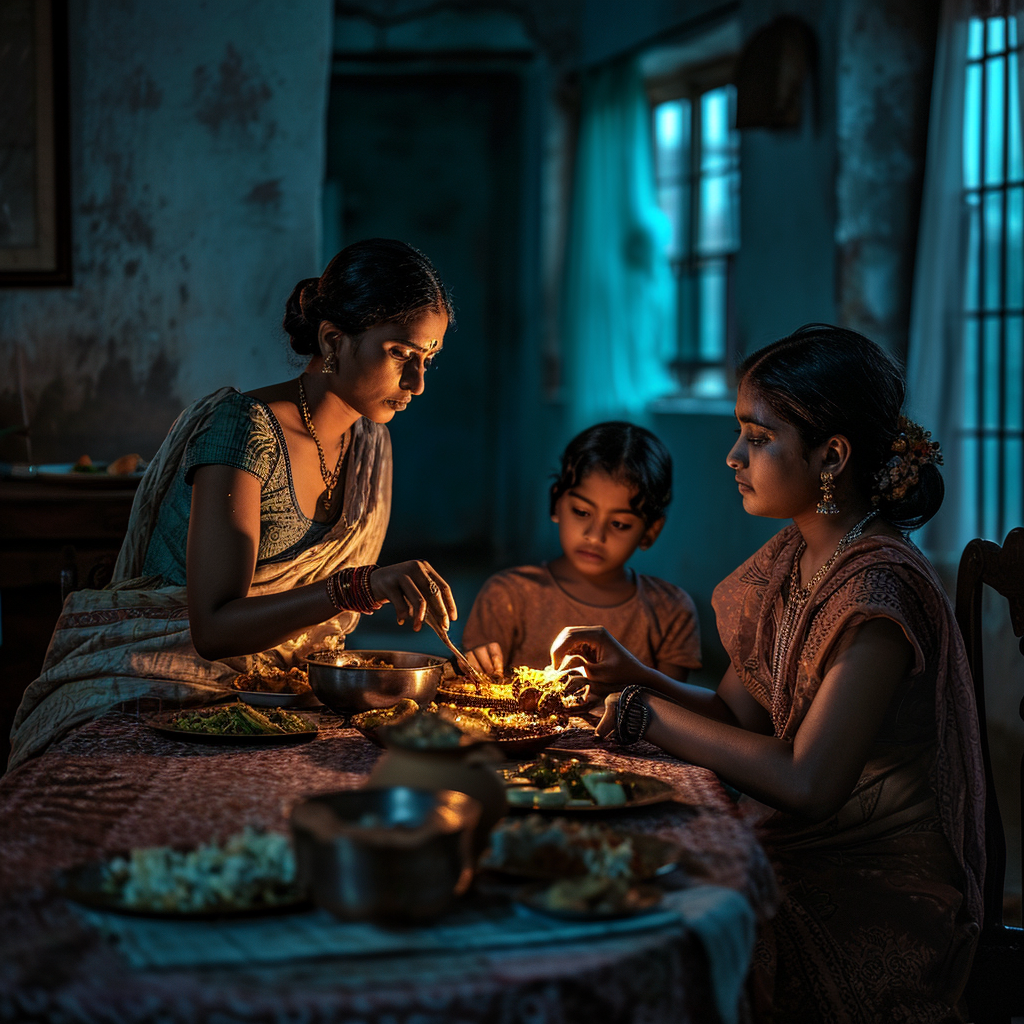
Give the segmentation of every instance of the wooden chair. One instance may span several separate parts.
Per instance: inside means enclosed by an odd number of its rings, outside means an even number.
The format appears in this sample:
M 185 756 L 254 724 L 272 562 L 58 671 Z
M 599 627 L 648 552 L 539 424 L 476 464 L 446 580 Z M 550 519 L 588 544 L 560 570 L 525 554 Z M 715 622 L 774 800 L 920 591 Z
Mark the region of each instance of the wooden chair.
M 979 719 L 986 784 L 986 812 L 985 816 L 987 865 L 984 886 L 984 926 L 965 995 L 974 1024 L 1009 1024 L 1011 1017 L 1024 1016 L 1024 929 L 1003 925 L 1003 890 L 1006 866 L 1005 834 L 996 798 L 986 725 L 983 656 L 982 607 L 984 586 L 989 586 L 1008 600 L 1012 627 L 1024 655 L 1024 528 L 1015 528 L 1007 536 L 1002 547 L 991 541 L 976 539 L 967 544 L 958 567 L 955 616 L 962 634 L 973 678 Z M 1024 830 L 1024 755 L 1021 762 L 1022 801 L 1022 834 Z M 1019 710 L 1024 719 L 1024 699 Z

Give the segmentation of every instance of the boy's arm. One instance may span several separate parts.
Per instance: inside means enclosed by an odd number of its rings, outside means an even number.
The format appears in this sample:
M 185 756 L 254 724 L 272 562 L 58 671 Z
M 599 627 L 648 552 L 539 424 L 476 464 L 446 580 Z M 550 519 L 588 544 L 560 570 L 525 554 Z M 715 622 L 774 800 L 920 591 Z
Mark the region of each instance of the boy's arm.
M 482 587 L 473 603 L 462 634 L 462 647 L 468 658 L 489 674 L 499 674 L 510 662 L 519 618 L 511 589 L 498 577 L 491 577 Z

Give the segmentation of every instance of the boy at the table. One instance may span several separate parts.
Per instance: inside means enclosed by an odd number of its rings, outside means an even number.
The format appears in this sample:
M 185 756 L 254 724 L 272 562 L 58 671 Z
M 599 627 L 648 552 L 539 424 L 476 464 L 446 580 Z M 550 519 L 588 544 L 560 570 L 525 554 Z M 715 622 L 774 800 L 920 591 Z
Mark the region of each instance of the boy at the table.
M 697 611 L 689 594 L 676 584 L 629 569 L 627 563 L 637 549 L 649 549 L 661 532 L 671 498 L 672 460 L 663 443 L 650 431 L 625 421 L 598 423 L 576 436 L 562 453 L 560 470 L 550 490 L 550 518 L 557 524 L 562 554 L 548 563 L 511 568 L 489 578 L 475 600 L 463 631 L 463 646 L 483 671 L 500 676 L 505 666 L 544 667 L 549 664 L 551 643 L 564 625 L 582 623 L 603 626 L 645 664 L 676 680 L 685 680 L 690 670 L 701 668 Z

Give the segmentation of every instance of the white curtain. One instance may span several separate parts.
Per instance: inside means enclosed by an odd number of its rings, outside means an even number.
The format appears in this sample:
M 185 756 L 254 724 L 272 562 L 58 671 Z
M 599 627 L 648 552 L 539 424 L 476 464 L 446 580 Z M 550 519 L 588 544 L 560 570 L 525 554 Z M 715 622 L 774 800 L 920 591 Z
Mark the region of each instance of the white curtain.
M 912 417 L 943 444 L 946 497 L 941 510 L 916 539 L 936 563 L 955 566 L 967 539 L 970 479 L 964 479 L 961 434 L 963 415 L 962 369 L 963 363 L 963 304 L 967 233 L 966 210 L 963 198 L 963 122 L 967 45 L 968 10 L 963 0 L 943 0 L 930 110 L 924 190 L 915 270 L 908 355 L 908 406 Z
M 657 202 L 654 176 L 650 112 L 637 61 L 628 60 L 592 72 L 584 79 L 561 313 L 563 388 L 567 409 L 567 426 L 573 433 L 602 420 L 623 418 L 642 423 L 648 402 L 673 390 L 667 365 L 675 349 L 675 288 L 666 253 L 669 225 Z
M 968 211 L 964 198 L 964 126 L 968 19 L 1015 14 L 1019 38 L 1024 29 L 1024 15 L 1017 0 L 943 0 L 931 103 L 925 180 L 914 283 L 908 358 L 908 402 L 910 413 L 943 444 L 946 499 L 940 512 L 916 539 L 937 565 L 955 569 L 966 542 L 985 531 L 977 513 L 976 438 L 965 430 L 965 359 L 964 300 L 967 269 Z M 1010 86 L 1024 92 L 1024 75 L 1018 61 L 1018 80 Z

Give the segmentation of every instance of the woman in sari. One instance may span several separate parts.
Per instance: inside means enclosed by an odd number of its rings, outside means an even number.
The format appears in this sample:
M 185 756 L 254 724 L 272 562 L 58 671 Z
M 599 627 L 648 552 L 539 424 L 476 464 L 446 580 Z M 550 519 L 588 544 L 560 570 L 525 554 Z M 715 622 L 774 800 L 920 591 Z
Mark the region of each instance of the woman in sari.
M 736 413 L 739 437 L 727 457 L 747 513 L 794 520 L 716 588 L 712 601 L 730 664 L 716 692 L 679 683 L 639 664 L 606 632 L 570 628 L 555 642 L 553 658 L 576 654 L 595 692 L 609 694 L 598 732 L 628 744 L 644 738 L 678 757 L 711 768 L 740 792 L 776 868 L 784 903 L 755 948 L 751 987 L 760 1018 L 769 1021 L 933 1022 L 962 1020 L 960 1002 L 981 921 L 984 787 L 972 684 L 952 611 L 932 567 L 905 535 L 935 514 L 943 498 L 938 449 L 925 431 L 900 415 L 905 389 L 902 373 L 878 347 L 854 331 L 810 324 L 748 358 L 740 369 Z
M 289 667 L 312 649 L 342 646 L 361 616 L 391 602 L 400 623 L 410 619 L 417 630 L 428 612 L 446 628 L 457 609 L 446 581 L 425 560 L 376 567 L 390 512 L 392 460 L 387 423 L 424 389 L 424 374 L 440 350 L 453 312 L 448 295 L 429 259 L 398 240 L 373 239 L 348 246 L 333 259 L 321 277 L 299 281 L 287 302 L 284 323 L 292 348 L 309 361 L 300 377 L 245 394 L 226 387 L 194 403 L 178 417 L 140 484 L 111 585 L 103 591 L 80 591 L 68 596 L 39 677 L 27 689 L 14 721 L 10 767 L 16 766 L 71 729 L 124 702 L 148 697 L 186 704 L 224 695 L 237 672 Z

